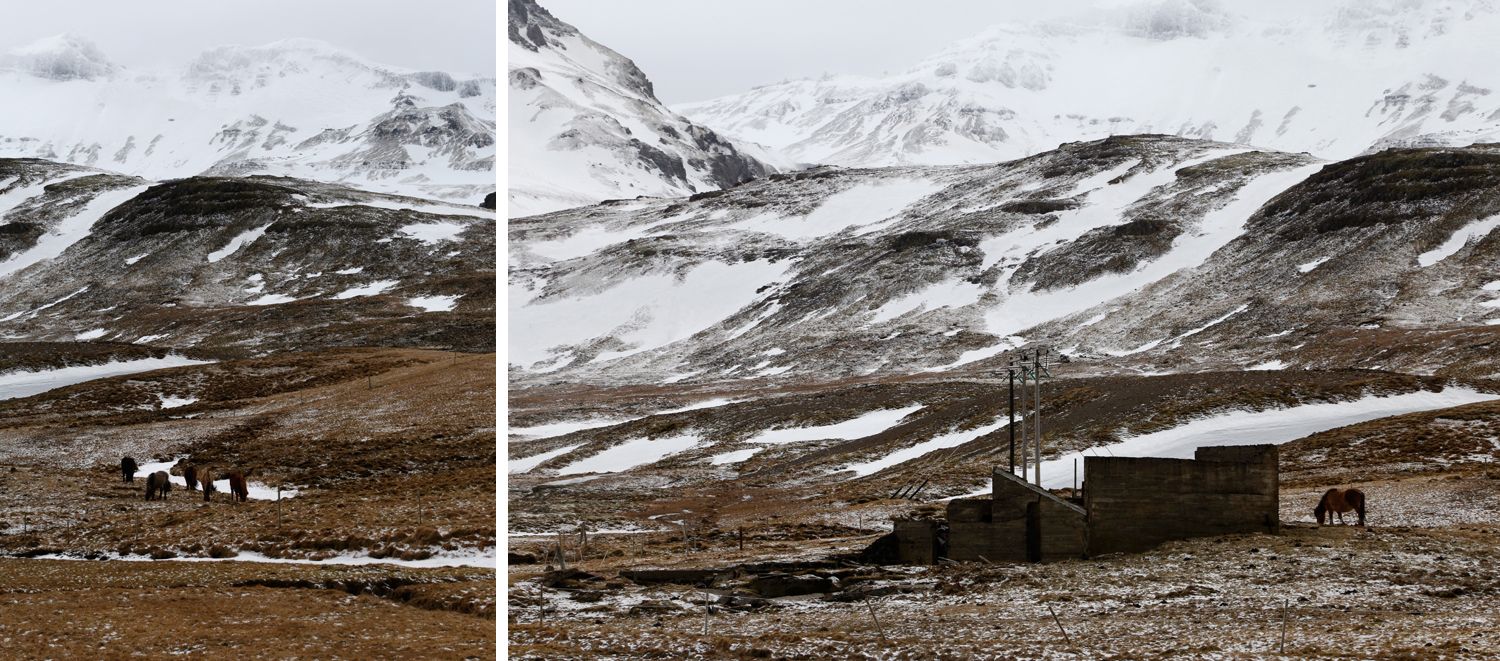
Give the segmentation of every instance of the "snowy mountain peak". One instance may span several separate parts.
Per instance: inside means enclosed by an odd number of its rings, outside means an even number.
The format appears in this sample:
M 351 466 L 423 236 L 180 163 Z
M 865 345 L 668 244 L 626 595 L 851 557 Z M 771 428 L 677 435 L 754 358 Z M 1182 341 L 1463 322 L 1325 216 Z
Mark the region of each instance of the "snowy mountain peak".
M 734 186 L 772 171 L 761 159 L 743 153 L 745 148 L 668 110 L 655 96 L 651 82 L 629 59 L 593 41 L 530 0 L 510 0 L 509 35 L 510 162 L 527 164 L 510 172 L 509 210 L 512 216 L 524 216 L 613 199 L 647 196 L 680 196 Z
M 60 81 L 80 79 L 87 80 L 105 78 L 122 68 L 109 60 L 95 44 L 73 31 L 41 39 L 28 45 L 11 49 L 6 55 L 0 57 L 0 69 L 18 70 L 38 77 Z

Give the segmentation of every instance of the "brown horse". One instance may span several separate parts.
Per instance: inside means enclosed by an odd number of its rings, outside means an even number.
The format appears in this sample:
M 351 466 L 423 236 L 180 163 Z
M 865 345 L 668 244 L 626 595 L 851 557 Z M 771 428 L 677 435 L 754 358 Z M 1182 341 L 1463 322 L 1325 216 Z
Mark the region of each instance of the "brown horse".
M 197 477 L 198 473 L 196 467 L 192 465 L 186 465 L 184 472 L 185 482 L 187 491 L 191 491 L 196 490 L 197 484 Z
M 1314 512 L 1319 524 L 1323 525 L 1325 513 L 1328 515 L 1328 523 L 1332 525 L 1334 515 L 1338 514 L 1339 523 L 1344 524 L 1343 513 L 1358 512 L 1358 525 L 1365 526 L 1365 497 L 1362 492 L 1353 488 L 1344 490 L 1332 489 L 1326 491 Z
M 133 482 L 134 476 L 139 469 L 136 460 L 131 457 L 127 456 L 122 458 L 121 467 L 124 482 Z
M 243 474 L 238 472 L 234 472 L 229 474 L 228 478 L 232 495 L 232 501 L 237 502 L 246 502 L 248 498 L 248 492 L 246 480 Z
M 145 500 L 160 500 L 165 498 L 166 494 L 170 492 L 170 482 L 168 474 L 164 471 L 157 471 L 148 476 L 146 481 Z
M 203 487 L 203 497 L 205 502 L 211 502 L 211 495 L 214 491 L 213 476 L 209 468 L 204 468 L 201 474 L 201 478 Z

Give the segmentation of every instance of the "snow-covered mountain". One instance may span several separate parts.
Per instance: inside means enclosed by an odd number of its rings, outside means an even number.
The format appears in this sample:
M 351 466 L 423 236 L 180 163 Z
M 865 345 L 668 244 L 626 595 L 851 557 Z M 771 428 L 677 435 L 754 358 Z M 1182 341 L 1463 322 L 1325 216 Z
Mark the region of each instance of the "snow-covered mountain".
M 825 167 L 765 179 L 692 199 L 623 201 L 509 222 L 509 360 L 515 380 L 540 383 L 559 378 L 596 383 L 763 379 L 816 381 L 936 371 L 967 373 L 991 369 L 1007 350 L 1041 340 L 1103 370 L 1196 371 L 1204 369 L 1381 367 L 1409 372 L 1493 375 L 1500 367 L 1488 346 L 1500 335 L 1500 243 L 1500 149 L 1395 149 L 1332 164 L 1305 154 L 1254 150 L 1249 146 L 1163 136 L 1134 136 L 1071 144 L 1015 162 L 976 166 L 916 166 L 861 170 Z
M 642 196 L 675 197 L 733 186 L 776 170 L 746 151 L 768 158 L 754 146 L 739 145 L 668 110 L 655 96 L 651 82 L 630 60 L 589 39 L 568 23 L 562 22 L 531 0 L 509 0 L 509 215 L 529 215 L 616 199 Z
M 256 47 L 226 46 L 205 51 L 177 71 L 138 71 L 110 61 L 97 47 L 78 35 L 68 34 L 11 49 L 0 61 L 0 151 L 0 157 L 32 157 L 96 167 L 152 180 L 202 175 L 270 174 L 339 183 L 373 191 L 476 203 L 494 189 L 496 84 L 493 78 L 400 68 L 373 63 L 319 41 L 293 39 Z
M 1489 0 L 1370 0 L 1340 3 L 1326 15 L 1276 23 L 1235 14 L 1213 0 L 1169 0 L 1131 5 L 1077 19 L 995 26 L 937 53 L 906 72 L 881 78 L 841 75 L 767 85 L 734 96 L 673 107 L 688 118 L 733 137 L 767 145 L 798 162 L 865 167 L 890 165 L 984 163 L 1015 159 L 1049 150 L 1065 142 L 1094 140 L 1113 135 L 1155 133 L 1238 143 L 1338 160 L 1393 146 L 1460 146 L 1500 139 L 1500 39 L 1500 14 Z

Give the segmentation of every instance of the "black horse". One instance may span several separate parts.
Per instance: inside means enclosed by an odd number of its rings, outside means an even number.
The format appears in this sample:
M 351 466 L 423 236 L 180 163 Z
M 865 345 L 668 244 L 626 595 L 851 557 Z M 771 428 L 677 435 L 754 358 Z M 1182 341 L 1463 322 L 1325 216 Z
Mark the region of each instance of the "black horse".
M 134 475 L 139 469 L 136 461 L 132 457 L 126 456 L 121 460 L 121 468 L 125 482 L 133 482 Z

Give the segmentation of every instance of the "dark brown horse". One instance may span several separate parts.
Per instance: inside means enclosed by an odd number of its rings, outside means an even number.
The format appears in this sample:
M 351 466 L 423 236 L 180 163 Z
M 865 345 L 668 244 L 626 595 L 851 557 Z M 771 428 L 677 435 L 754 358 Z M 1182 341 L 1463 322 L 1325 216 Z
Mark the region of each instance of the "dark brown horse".
M 246 502 L 248 498 L 248 492 L 246 480 L 243 474 L 238 472 L 233 472 L 228 475 L 233 502 Z
M 146 481 L 145 500 L 160 500 L 165 498 L 166 494 L 171 490 L 169 476 L 165 471 L 157 471 L 148 476 Z
M 205 502 L 211 502 L 211 495 L 214 491 L 213 476 L 209 468 L 204 468 L 201 474 L 201 478 L 203 487 L 203 496 Z
M 139 469 L 136 461 L 131 457 L 127 456 L 122 458 L 121 466 L 123 477 L 123 481 L 128 482 L 133 482 L 134 475 Z
M 1358 525 L 1365 526 L 1365 497 L 1362 492 L 1353 488 L 1344 490 L 1332 489 L 1326 491 L 1314 512 L 1319 524 L 1323 525 L 1325 513 L 1328 515 L 1328 523 L 1332 525 L 1334 515 L 1337 514 L 1340 523 L 1344 525 L 1343 513 L 1358 512 Z
M 186 465 L 184 472 L 185 482 L 187 491 L 191 491 L 196 490 L 198 472 L 195 466 L 191 465 Z

